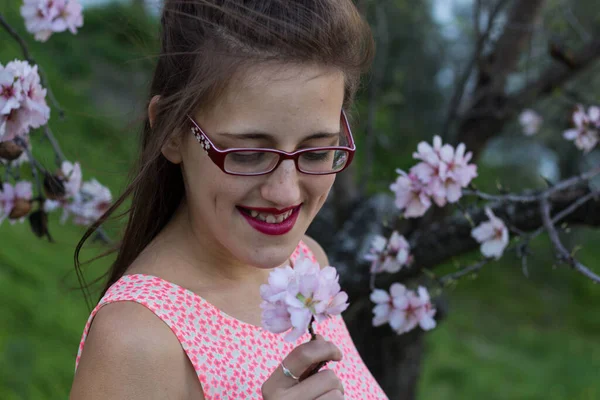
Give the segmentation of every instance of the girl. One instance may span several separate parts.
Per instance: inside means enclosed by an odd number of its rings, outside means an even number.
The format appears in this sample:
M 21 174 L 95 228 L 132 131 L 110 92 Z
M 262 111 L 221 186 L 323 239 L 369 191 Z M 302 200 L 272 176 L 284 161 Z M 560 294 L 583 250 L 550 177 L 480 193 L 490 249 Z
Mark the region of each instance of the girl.
M 292 344 L 261 328 L 260 289 L 274 266 L 292 265 L 300 257 L 309 257 L 324 266 L 329 264 L 323 249 L 304 233 L 326 199 L 336 176 L 351 163 L 355 145 L 344 110 L 350 107 L 362 72 L 370 65 L 374 50 L 370 30 L 350 0 L 166 0 L 161 18 L 162 48 L 152 83 L 147 118 L 142 136 L 140 159 L 134 180 L 107 215 L 131 194 L 132 200 L 128 223 L 101 300 L 90 315 L 79 348 L 71 399 L 380 399 L 386 397 L 357 353 L 341 316 L 316 325 L 318 339 L 310 342 L 308 333 Z M 303 374 L 316 363 L 334 361 L 305 380 Z

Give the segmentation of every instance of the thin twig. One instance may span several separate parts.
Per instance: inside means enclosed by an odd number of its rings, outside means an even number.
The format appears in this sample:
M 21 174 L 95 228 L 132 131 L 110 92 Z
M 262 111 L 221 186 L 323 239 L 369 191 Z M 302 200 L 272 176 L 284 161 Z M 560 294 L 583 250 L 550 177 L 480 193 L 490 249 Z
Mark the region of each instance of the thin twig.
M 474 264 L 460 270 L 454 273 L 448 274 L 438 278 L 438 282 L 443 286 L 453 281 L 479 270 L 484 266 L 489 263 L 492 259 L 490 258 L 486 258 Z
M 564 262 L 571 266 L 575 270 L 590 279 L 596 283 L 600 283 L 600 276 L 595 274 L 577 260 L 565 247 L 560 240 L 558 233 L 553 223 L 550 215 L 551 207 L 547 197 L 543 197 L 540 202 L 540 208 L 543 224 L 547 232 L 552 243 L 556 250 L 559 261 Z
M 567 21 L 571 26 L 575 32 L 579 35 L 582 40 L 587 42 L 592 39 L 592 35 L 588 32 L 586 30 L 575 15 L 572 9 L 566 1 L 564 4 L 564 14 Z
M 31 169 L 35 180 L 39 196 L 42 196 L 43 191 L 42 190 L 42 183 L 38 171 L 36 164 L 36 160 L 34 159 L 33 155 L 28 146 L 28 145 L 24 139 L 18 136 L 12 140 L 20 147 L 21 147 L 26 154 L 30 163 L 33 165 Z M 43 196 L 42 201 L 43 203 Z
M 55 138 L 48 124 L 46 124 L 43 128 L 46 137 L 50 143 L 56 155 L 56 164 L 60 166 L 61 165 L 63 161 L 67 160 L 67 159 L 62 151 L 58 142 Z
M 538 202 L 540 199 L 548 197 L 555 193 L 589 180 L 599 174 L 600 174 L 600 167 L 596 167 L 582 174 L 570 178 L 560 182 L 550 188 L 538 193 L 527 195 L 510 194 L 504 195 L 493 195 L 482 192 L 478 190 L 473 190 L 467 189 L 463 190 L 463 195 L 472 195 L 488 201 L 509 202 L 519 202 L 523 203 L 530 202 Z

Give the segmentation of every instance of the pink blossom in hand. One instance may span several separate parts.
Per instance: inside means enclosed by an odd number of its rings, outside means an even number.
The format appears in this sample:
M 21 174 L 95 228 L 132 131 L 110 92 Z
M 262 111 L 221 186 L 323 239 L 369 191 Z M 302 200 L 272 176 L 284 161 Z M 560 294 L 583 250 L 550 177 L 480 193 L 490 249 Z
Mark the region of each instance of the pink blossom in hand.
M 576 147 L 586 153 L 592 150 L 600 141 L 600 108 L 595 106 L 589 107 L 587 114 L 583 106 L 578 105 L 574 113 L 572 118 L 575 128 L 567 130 L 563 133 L 563 137 L 568 140 L 573 140 Z
M 527 109 L 520 114 L 519 118 L 519 122 L 523 131 L 526 136 L 531 136 L 536 134 L 539 130 L 544 119 L 537 113 L 533 110 Z
M 489 219 L 490 220 L 482 223 L 472 230 L 471 235 L 477 242 L 481 243 L 480 249 L 483 255 L 487 257 L 498 259 L 502 256 L 504 250 L 508 244 L 509 238 L 508 230 L 503 221 L 494 215 L 491 209 L 487 208 L 484 210 Z
M 408 218 L 413 217 L 419 217 L 425 214 L 431 205 L 431 201 L 428 194 L 426 185 L 421 182 L 415 174 L 407 174 L 400 170 L 396 171 L 400 174 L 395 183 L 390 185 L 390 189 L 395 193 L 396 197 L 395 204 L 400 210 L 404 210 L 404 216 Z
M 261 302 L 263 326 L 269 331 L 275 333 L 281 333 L 287 331 L 292 328 L 291 317 L 287 307 L 286 303 L 282 301 L 270 302 Z
M 312 321 L 320 322 L 335 315 L 341 314 L 348 306 L 348 295 L 344 292 L 340 291 L 339 278 L 334 268 L 330 266 L 321 269 L 318 264 L 306 258 L 298 259 L 293 269 L 288 266 L 273 269 L 270 274 L 268 284 L 261 285 L 262 312 L 263 327 L 271 332 L 280 333 L 290 329 L 284 337 L 285 341 L 295 341 L 307 332 Z

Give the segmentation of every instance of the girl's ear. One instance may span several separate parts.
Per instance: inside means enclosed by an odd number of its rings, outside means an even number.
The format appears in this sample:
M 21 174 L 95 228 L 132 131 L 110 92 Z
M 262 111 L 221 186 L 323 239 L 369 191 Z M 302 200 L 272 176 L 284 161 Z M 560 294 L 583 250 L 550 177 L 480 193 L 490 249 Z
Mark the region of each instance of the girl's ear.
M 155 127 L 154 126 L 157 110 L 158 102 L 160 98 L 160 95 L 156 95 L 154 96 L 153 96 L 149 104 L 148 108 L 148 112 L 149 120 L 151 128 Z
M 181 145 L 181 136 L 176 133 L 172 133 L 174 134 L 170 134 L 161 148 L 161 152 L 166 159 L 175 164 L 179 164 L 182 162 Z M 158 107 L 158 103 L 160 99 L 160 95 L 155 95 L 151 100 L 148 109 L 148 115 L 151 128 L 153 128 L 155 124 Z

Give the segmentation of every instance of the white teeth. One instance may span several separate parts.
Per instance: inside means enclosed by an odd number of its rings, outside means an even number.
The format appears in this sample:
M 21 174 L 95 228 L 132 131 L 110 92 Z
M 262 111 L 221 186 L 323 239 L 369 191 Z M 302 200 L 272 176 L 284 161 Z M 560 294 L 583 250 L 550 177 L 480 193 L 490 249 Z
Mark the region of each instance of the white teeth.
M 281 223 L 292 215 L 293 211 L 294 210 L 290 210 L 282 214 L 274 215 L 275 214 L 261 213 L 253 210 L 249 210 L 250 215 L 254 218 L 272 224 L 277 223 Z

